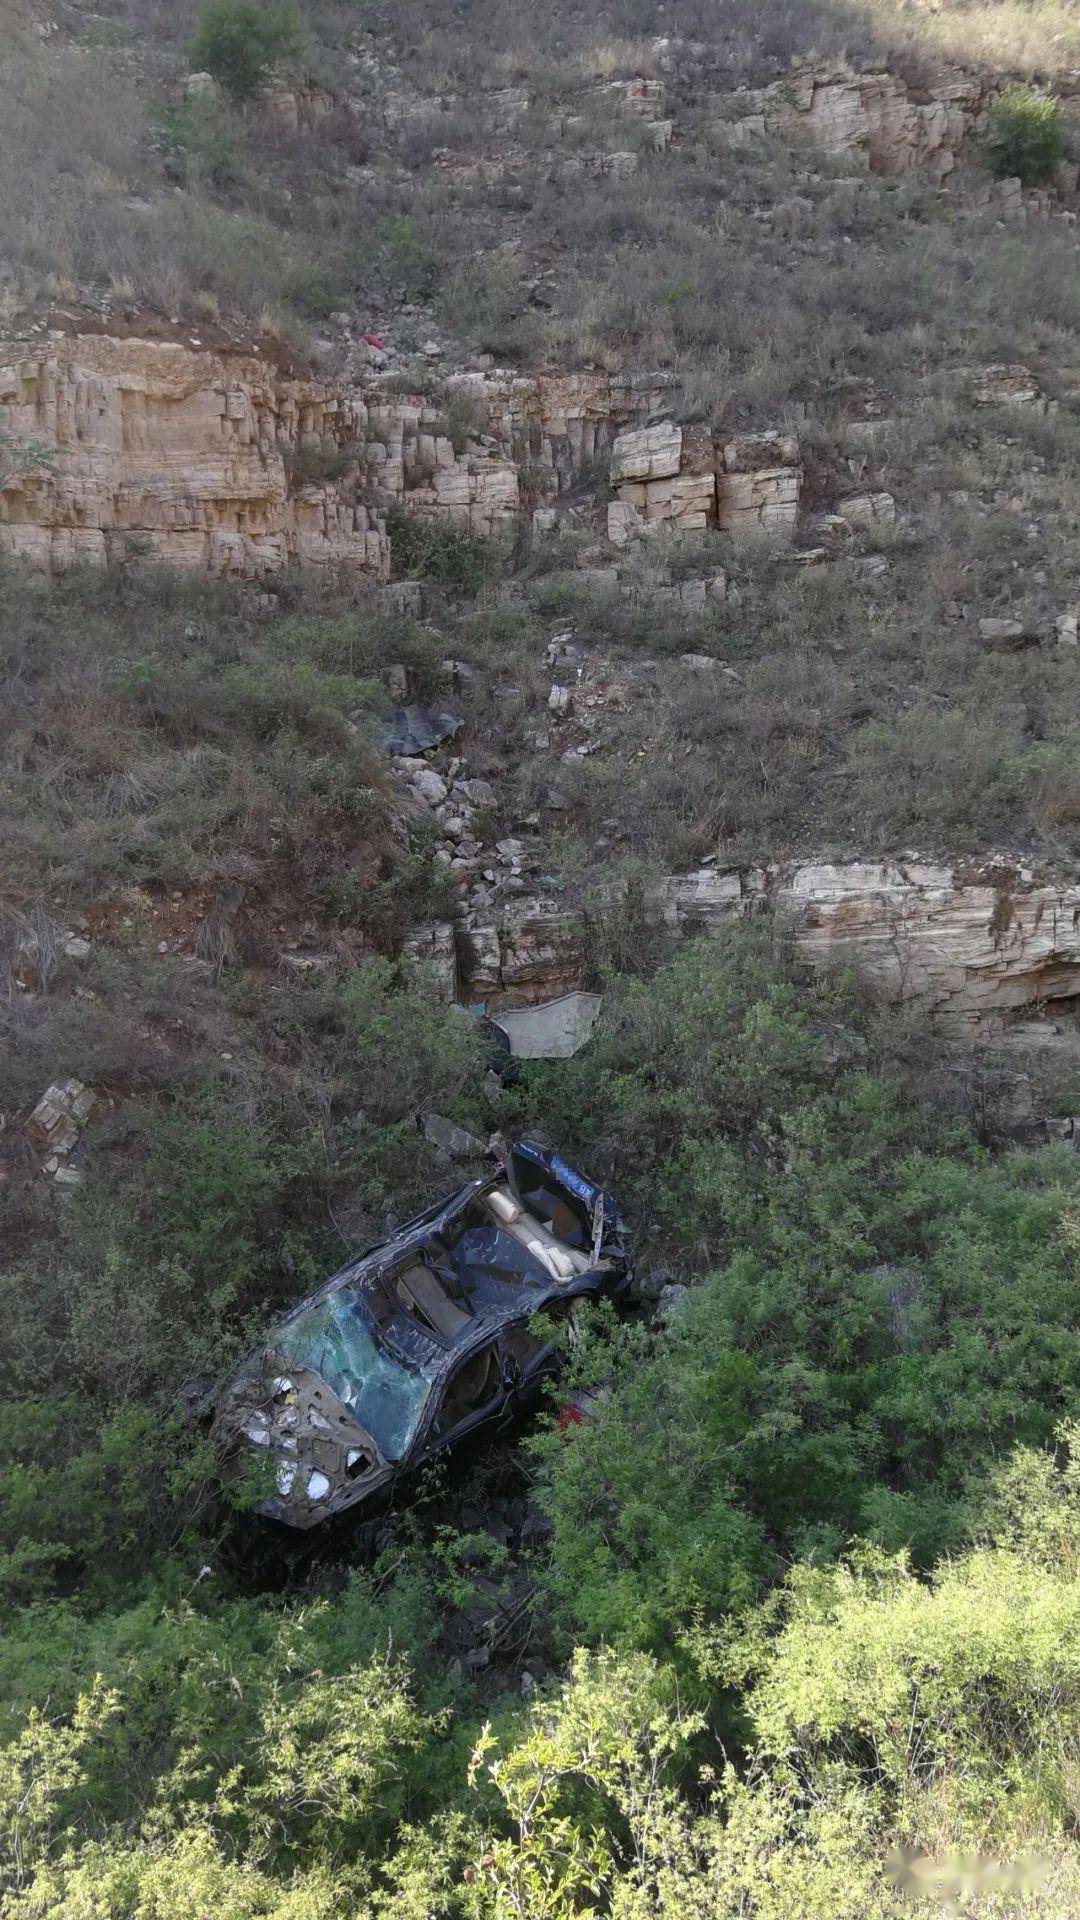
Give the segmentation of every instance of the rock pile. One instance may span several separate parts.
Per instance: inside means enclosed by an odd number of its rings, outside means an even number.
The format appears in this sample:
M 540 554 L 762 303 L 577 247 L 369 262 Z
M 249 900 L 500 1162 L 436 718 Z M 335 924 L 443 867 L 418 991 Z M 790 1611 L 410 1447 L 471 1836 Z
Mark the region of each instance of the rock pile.
M 93 1090 L 77 1079 L 69 1078 L 48 1086 L 26 1124 L 26 1133 L 31 1142 L 42 1154 L 42 1171 L 61 1187 L 73 1187 L 81 1183 L 81 1174 L 71 1163 L 71 1157 L 78 1145 L 84 1128 L 96 1104 L 96 1096 Z

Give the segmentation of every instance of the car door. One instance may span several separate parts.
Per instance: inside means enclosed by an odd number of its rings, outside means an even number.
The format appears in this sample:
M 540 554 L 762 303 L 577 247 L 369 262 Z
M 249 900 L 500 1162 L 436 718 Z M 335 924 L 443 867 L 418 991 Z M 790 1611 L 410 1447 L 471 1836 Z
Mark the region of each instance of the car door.
M 534 1332 L 529 1323 L 522 1322 L 505 1329 L 500 1343 L 502 1368 L 507 1400 L 507 1420 L 511 1420 L 518 1411 L 534 1399 L 541 1381 L 551 1369 L 553 1350 L 551 1338 Z
M 484 1427 L 497 1425 L 504 1410 L 506 1393 L 498 1341 L 494 1338 L 489 1344 L 458 1363 L 447 1379 L 429 1429 L 424 1452 L 426 1458 L 450 1452 L 467 1438 L 478 1434 Z

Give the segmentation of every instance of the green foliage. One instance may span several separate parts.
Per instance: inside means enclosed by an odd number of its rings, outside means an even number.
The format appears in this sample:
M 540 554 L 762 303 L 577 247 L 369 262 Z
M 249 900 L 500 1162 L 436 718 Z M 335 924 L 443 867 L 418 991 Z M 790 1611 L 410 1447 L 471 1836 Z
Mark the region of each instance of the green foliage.
M 392 513 L 388 518 L 395 568 L 402 577 L 419 577 L 453 597 L 476 597 L 495 576 L 497 552 L 494 542 L 470 535 L 444 521 L 425 521 L 403 513 Z
M 761 1754 L 789 1768 L 809 1794 L 841 1772 L 874 1787 L 900 1829 L 921 1830 L 940 1846 L 961 1832 L 976 1846 L 1013 1856 L 1058 1822 L 1071 1800 L 1080 1732 L 1080 1667 L 1077 1663 L 1077 1520 L 1075 1451 L 1080 1432 L 1064 1428 L 1061 1441 L 1071 1450 L 1062 1473 L 1049 1455 L 1021 1450 L 999 1476 L 992 1498 L 990 1530 L 973 1550 L 942 1567 L 928 1583 L 914 1577 L 903 1555 L 891 1558 L 869 1550 L 835 1569 L 797 1569 L 731 1653 L 727 1674 L 752 1681 L 746 1698 Z
M 359 672 L 331 629 L 323 644 L 319 617 L 308 618 L 298 647 L 286 623 L 272 627 L 227 593 L 183 586 L 148 568 L 109 583 L 76 576 L 61 587 L 44 622 L 27 582 L 10 576 L 0 586 L 5 605 L 40 636 L 35 694 L 5 734 L 5 774 L 10 774 L 10 880 L 35 892 L 45 884 L 73 887 L 85 903 L 116 880 L 174 889 L 203 885 L 213 897 L 241 885 L 253 899 L 265 885 L 286 887 L 298 904 L 353 869 L 349 853 L 365 840 L 365 878 L 388 882 L 409 857 L 389 833 L 384 767 L 372 742 L 370 716 L 385 700 L 384 690 L 369 675 L 386 622 L 353 614 Z M 389 920 L 389 886 L 371 902 L 382 922 Z M 5 621 L 12 662 L 24 643 Z M 364 889 L 354 915 L 363 923 Z
M 86 1783 L 87 1753 L 106 1733 L 121 1704 L 117 1696 L 97 1684 L 79 1700 L 68 1725 L 51 1722 L 33 1709 L 17 1738 L 0 1750 L 0 1891 L 10 1897 L 24 1888 L 47 1859 L 65 1800 Z
M 232 185 L 238 177 L 240 164 L 235 133 L 228 117 L 216 99 L 195 93 L 182 101 L 156 104 L 151 113 L 151 129 L 169 176 L 185 188 L 197 187 L 202 182 L 219 189 Z
M 343 989 L 343 1005 L 353 1029 L 353 1065 L 371 1121 L 380 1126 L 393 1126 L 410 1121 L 417 1112 L 429 1107 L 452 1113 L 459 1108 L 478 1066 L 479 1049 L 472 1025 L 440 995 L 436 983 L 405 963 L 374 960 L 351 972 Z
M 1018 176 L 1026 185 L 1045 179 L 1066 153 L 1065 123 L 1059 103 L 1052 93 L 1033 85 L 1017 83 L 1005 89 L 991 109 L 984 144 L 988 164 L 998 177 Z
M 144 1114 L 129 1136 L 126 1174 L 113 1189 L 102 1173 L 70 1204 L 59 1234 L 0 1275 L 7 1336 L 0 1378 L 0 1434 L 6 1435 L 11 1468 L 0 1496 L 0 1578 L 11 1593 L 29 1597 L 50 1583 L 115 1576 L 154 1551 L 176 1550 L 212 1519 L 218 1463 L 209 1439 L 185 1407 L 221 1375 L 262 1321 L 271 1301 L 283 1302 L 322 1270 L 327 1259 L 321 1224 L 313 1216 L 312 1161 L 243 1116 L 220 1081 L 206 1080 L 168 1106 Z
M 579 1652 L 560 1694 L 536 1713 L 527 1736 L 503 1757 L 488 1759 L 496 1743 L 486 1727 L 471 1757 L 472 1772 L 484 1764 L 509 1816 L 510 1832 L 485 1855 L 484 1869 L 495 1915 L 526 1914 L 540 1920 L 565 1920 L 596 1909 L 618 1880 L 623 1898 L 635 1887 L 647 1892 L 669 1848 L 681 1838 L 678 1800 L 672 1785 L 673 1763 L 704 1723 L 700 1716 L 683 1712 L 669 1672 L 658 1671 L 644 1655 L 619 1658 L 609 1651 L 592 1656 Z M 625 1824 L 633 1865 L 622 1879 L 617 1836 Z
M 693 1285 L 662 1330 L 603 1317 L 571 1353 L 571 1377 L 602 1389 L 594 1421 L 541 1438 L 531 1461 L 554 1531 L 527 1559 L 549 1668 L 572 1641 L 616 1645 L 551 1682 L 533 1711 L 486 1673 L 492 1730 L 465 1785 L 480 1712 L 445 1660 L 444 1613 L 473 1606 L 477 1578 L 515 1592 L 515 1553 L 435 1519 L 435 1550 L 382 1569 L 329 1600 L 250 1598 L 219 1544 L 227 1520 L 210 1447 L 186 1408 L 278 1310 L 360 1245 L 449 1186 L 413 1119 L 427 1105 L 484 1131 L 492 1123 L 470 1025 L 410 966 L 361 956 L 447 910 L 428 844 L 382 844 L 381 771 L 364 732 L 389 658 L 435 695 L 447 636 L 282 579 L 283 620 L 258 621 L 224 589 L 180 589 L 150 574 L 37 593 L 6 586 L 8 667 L 30 704 L 12 717 L 13 844 L 30 872 L 54 823 L 74 898 L 99 898 L 102 871 L 160 885 L 160 849 L 252 888 L 248 931 L 210 913 L 191 948 L 161 956 L 133 888 L 85 977 L 93 1000 L 61 991 L 5 1006 L 20 1103 L 34 1098 L 57 1057 L 111 1094 L 88 1137 L 86 1185 L 60 1210 L 47 1195 L 10 1241 L 0 1422 L 0 1585 L 9 1619 L 0 1659 L 0 1723 L 14 1780 L 57 1778 L 20 1841 L 15 1919 L 200 1920 L 208 1906 L 284 1920 L 355 1910 L 390 1920 L 581 1916 L 879 1920 L 892 1896 L 880 1866 L 893 1842 L 991 1849 L 991 1827 L 1054 1858 L 1060 1911 L 1076 1907 L 1062 1825 L 1072 1801 L 1073 1673 L 1063 1661 L 1057 1694 L 1036 1645 L 1009 1672 L 1004 1650 L 1029 1618 L 1049 1640 L 1072 1632 L 1076 1471 L 1033 1452 L 1076 1401 L 1077 1160 L 1065 1151 L 993 1155 L 921 1097 L 948 1059 L 901 1023 L 868 1015 L 839 978 L 808 983 L 767 921 L 715 932 L 651 974 L 662 945 L 653 862 L 625 859 L 611 903 L 565 835 L 555 874 L 582 898 L 607 992 L 603 1021 L 578 1059 L 528 1069 L 499 1095 L 499 1125 L 541 1130 L 613 1183 L 646 1251 Z M 514 608 L 450 609 L 455 655 L 526 680 L 542 625 Z M 906 808 L 958 746 L 957 723 L 926 731 L 921 716 L 867 750 L 864 794 L 885 764 Z M 284 886 L 332 950 L 327 969 L 300 983 L 275 966 Z M 1048 814 L 1069 808 L 1064 741 L 1029 749 Z M 74 1718 L 98 1675 L 123 1706 L 81 1747 Z M 783 621 L 829 624 L 837 604 L 825 590 L 780 603 Z M 955 780 L 961 812 L 978 800 L 988 724 Z M 822 1734 L 786 1715 L 804 1670 Z M 901 1724 L 913 1708 L 927 1767 L 905 1766 Z M 795 1562 L 795 1572 L 763 1614 L 728 1629 Z M 272 942 L 250 970 L 238 952 L 271 921 Z M 987 1493 L 986 1469 L 1020 1447 Z M 877 1715 L 855 1697 L 865 1670 Z
M 496 354 L 502 361 L 523 358 L 536 334 L 535 315 L 529 313 L 522 263 L 517 257 L 499 254 L 473 261 L 450 276 L 440 301 L 442 316 L 455 333 L 473 340 L 479 348 Z
M 192 63 L 199 70 L 211 73 L 229 92 L 240 99 L 250 95 L 267 82 L 274 70 L 299 57 L 303 43 L 296 0 L 202 0 L 191 52 Z
M 215 1496 L 219 1463 L 211 1443 L 186 1418 L 134 1401 L 92 1420 L 85 1401 L 56 1398 L 45 1401 L 20 1398 L 0 1403 L 0 1432 L 9 1466 L 0 1500 L 0 1591 L 7 1602 L 30 1602 L 53 1590 L 65 1591 L 81 1580 L 95 1590 L 108 1590 L 113 1577 L 145 1566 L 150 1555 L 180 1550 L 195 1536 Z
M 427 1149 L 417 1129 L 417 1115 L 429 1108 L 461 1121 L 470 1119 L 482 1062 L 473 1026 L 444 1001 L 436 985 L 423 972 L 399 962 L 372 960 L 350 974 L 342 985 L 341 1005 L 351 1038 L 351 1068 L 361 1106 L 349 1170 L 359 1192 L 374 1208 L 388 1188 L 402 1189 L 412 1180 L 419 1181 L 428 1163 Z
M 607 1384 L 596 1420 L 540 1441 L 555 1532 L 550 1576 L 563 1615 L 586 1634 L 657 1646 L 698 1609 L 717 1614 L 751 1597 L 772 1571 L 771 1553 L 830 1555 L 856 1532 L 932 1560 L 964 1527 L 969 1473 L 1005 1446 L 1044 1441 L 1080 1390 L 1080 1348 L 1071 1329 L 1077 1246 L 1070 1223 L 1080 1191 L 1076 1159 L 1069 1153 L 989 1157 L 919 1103 L 897 1078 L 867 1072 L 869 1038 L 829 1023 L 829 990 L 808 997 L 758 932 L 739 930 L 686 948 L 653 981 L 619 983 L 589 1052 L 559 1077 L 551 1118 L 618 1169 L 621 1185 L 634 1189 L 634 1168 L 649 1168 L 643 1202 L 694 1265 L 707 1260 L 716 1271 L 657 1332 L 625 1329 L 578 1350 L 579 1377 Z
M 421 1563 L 382 1581 L 358 1575 L 336 1599 L 285 1610 L 268 1601 L 223 1601 L 210 1586 L 182 1595 L 154 1587 L 141 1602 L 96 1619 L 72 1604 L 26 1616 L 24 1633 L 7 1637 L 0 1664 L 9 1696 L 50 1691 L 50 1713 L 16 1712 L 0 1752 L 0 1826 L 9 1828 L 4 1892 L 25 1899 L 25 1911 L 75 1914 L 87 1900 L 97 1912 L 124 1914 L 138 1897 L 155 1916 L 194 1915 L 213 1887 L 245 1913 L 274 1911 L 292 1883 L 309 1899 L 328 1873 L 358 1897 L 396 1828 L 407 1815 L 423 1820 L 464 1794 L 468 1733 L 454 1733 L 446 1709 L 454 1692 L 427 1658 L 428 1676 L 420 1682 L 386 1644 L 407 1641 L 421 1670 L 436 1629 Z
M 0 487 L 6 484 L 13 478 L 47 478 L 56 472 L 60 456 L 58 450 L 45 441 L 40 440 L 18 441 L 4 426 L 4 414 L 0 409 Z
M 1060 1434 L 1060 1458 L 1021 1449 L 987 1484 L 976 1542 L 925 1580 L 904 1559 L 863 1548 L 833 1567 L 796 1567 L 763 1606 L 720 1630 L 700 1618 L 683 1641 L 683 1673 L 639 1650 L 578 1650 L 566 1674 L 527 1709 L 501 1707 L 488 1724 L 435 1657 L 440 1599 L 430 1563 L 399 1547 L 395 1572 L 354 1573 L 343 1592 L 310 1602 L 226 1598 L 215 1581 L 151 1586 L 142 1599 L 96 1614 L 75 1600 L 38 1607 L 11 1621 L 0 1654 L 0 1793 L 5 1911 L 17 1919 L 196 1919 L 215 1903 L 250 1920 L 334 1920 L 344 1907 L 390 1920 L 580 1920 L 601 1911 L 621 1920 L 882 1920 L 894 1908 L 887 1856 L 900 1838 L 914 1853 L 1042 1857 L 1047 1915 L 1074 1908 L 1080 1873 L 1072 1832 L 1080 1735 L 1080 1527 L 1075 1427 Z M 739 1766 L 717 1736 L 718 1688 L 737 1709 Z
M 554 1526 L 550 1574 L 553 1595 L 564 1614 L 590 1640 L 605 1638 L 640 1647 L 662 1644 L 675 1626 L 703 1608 L 710 1614 L 737 1608 L 755 1598 L 772 1564 L 761 1521 L 746 1509 L 742 1453 L 758 1419 L 766 1418 L 762 1380 L 753 1360 L 732 1350 L 698 1312 L 682 1313 L 654 1343 L 634 1331 L 597 1352 L 577 1350 L 575 1372 L 605 1379 L 609 1393 L 595 1419 L 539 1439 L 533 1444 L 549 1475 L 548 1509 Z

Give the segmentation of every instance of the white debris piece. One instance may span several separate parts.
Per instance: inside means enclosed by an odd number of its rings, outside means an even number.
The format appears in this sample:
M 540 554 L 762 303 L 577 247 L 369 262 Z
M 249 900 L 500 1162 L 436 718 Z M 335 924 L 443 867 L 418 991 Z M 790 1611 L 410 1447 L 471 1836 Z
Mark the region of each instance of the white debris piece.
M 602 995 L 576 990 L 540 1005 L 495 1013 L 491 1017 L 509 1038 L 512 1056 L 519 1058 L 570 1058 L 588 1042 L 602 1006 Z

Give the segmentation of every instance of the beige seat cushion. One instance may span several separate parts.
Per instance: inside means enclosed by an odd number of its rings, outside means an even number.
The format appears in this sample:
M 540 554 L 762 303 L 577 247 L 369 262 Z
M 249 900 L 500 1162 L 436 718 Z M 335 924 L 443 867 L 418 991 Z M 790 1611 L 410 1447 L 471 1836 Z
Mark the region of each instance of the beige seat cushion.
M 429 1268 L 417 1263 L 397 1275 L 396 1291 L 403 1305 L 414 1310 L 436 1331 L 447 1339 L 454 1340 L 471 1325 L 471 1317 L 451 1299 L 435 1273 Z
M 516 1218 L 507 1218 L 501 1189 L 495 1189 L 487 1197 L 491 1212 L 503 1229 L 527 1248 L 538 1245 L 554 1278 L 564 1281 L 591 1269 L 592 1262 L 589 1257 L 559 1241 L 547 1227 L 514 1203 Z

